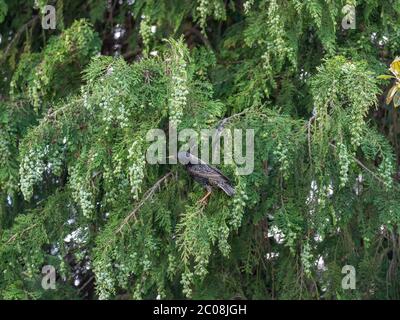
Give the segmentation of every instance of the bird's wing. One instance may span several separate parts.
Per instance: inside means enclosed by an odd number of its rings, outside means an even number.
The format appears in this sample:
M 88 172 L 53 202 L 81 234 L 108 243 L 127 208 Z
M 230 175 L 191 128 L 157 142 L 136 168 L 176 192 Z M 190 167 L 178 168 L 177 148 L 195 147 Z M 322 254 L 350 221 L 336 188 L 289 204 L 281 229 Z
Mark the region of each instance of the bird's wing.
M 228 182 L 231 183 L 230 179 L 223 174 L 220 170 L 214 167 L 209 167 L 218 174 Z
M 226 182 L 230 183 L 230 180 L 219 170 L 206 164 L 199 164 L 197 165 L 193 165 L 188 168 L 189 171 L 193 174 L 198 176 L 198 177 L 215 180 L 220 180 L 222 177 Z
M 202 165 L 203 165 L 210 169 L 210 171 L 212 170 L 219 174 L 222 177 L 228 182 L 230 183 L 230 179 L 223 174 L 220 170 L 215 167 L 212 166 L 200 159 L 198 159 L 199 163 L 197 164 Z

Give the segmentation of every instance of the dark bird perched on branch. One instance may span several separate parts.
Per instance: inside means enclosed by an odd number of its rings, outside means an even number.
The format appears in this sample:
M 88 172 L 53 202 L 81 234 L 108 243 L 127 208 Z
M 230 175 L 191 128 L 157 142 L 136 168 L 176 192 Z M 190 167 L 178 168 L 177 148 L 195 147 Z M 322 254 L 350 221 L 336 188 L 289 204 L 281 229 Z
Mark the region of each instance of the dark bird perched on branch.
M 223 190 L 227 195 L 232 196 L 235 194 L 235 190 L 230 181 L 223 173 L 214 167 L 209 165 L 192 154 L 188 152 L 178 152 L 178 158 L 179 162 L 185 165 L 186 169 L 191 177 L 196 181 L 202 185 L 207 191 L 206 195 L 199 201 L 204 203 L 211 194 L 213 187 L 219 188 Z

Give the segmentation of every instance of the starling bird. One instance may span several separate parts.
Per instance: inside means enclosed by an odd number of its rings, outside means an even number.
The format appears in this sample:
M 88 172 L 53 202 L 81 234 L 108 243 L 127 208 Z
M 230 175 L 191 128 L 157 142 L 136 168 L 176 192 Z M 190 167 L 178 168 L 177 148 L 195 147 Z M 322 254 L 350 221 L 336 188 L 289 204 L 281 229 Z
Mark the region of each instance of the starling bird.
M 202 185 L 207 191 L 206 195 L 199 201 L 204 203 L 211 194 L 213 187 L 221 188 L 227 195 L 232 196 L 235 194 L 235 190 L 230 181 L 222 172 L 215 168 L 209 165 L 195 156 L 188 152 L 178 152 L 178 158 L 180 162 L 185 165 L 186 169 L 191 177 L 196 181 Z

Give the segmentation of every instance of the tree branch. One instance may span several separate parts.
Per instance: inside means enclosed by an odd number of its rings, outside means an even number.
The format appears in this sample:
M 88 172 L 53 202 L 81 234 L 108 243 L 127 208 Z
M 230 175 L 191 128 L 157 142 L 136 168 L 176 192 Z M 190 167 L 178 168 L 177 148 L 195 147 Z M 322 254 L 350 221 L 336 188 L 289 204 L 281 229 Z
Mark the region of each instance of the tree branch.
M 10 237 L 11 238 L 7 241 L 7 245 L 8 244 L 12 242 L 19 236 L 20 236 L 26 232 L 32 229 L 38 225 L 38 223 L 36 223 L 32 225 L 23 230 L 19 233 L 17 233 Z
M 17 42 L 23 32 L 29 27 L 34 24 L 39 17 L 39 15 L 37 15 L 33 17 L 33 18 L 23 25 L 22 25 L 15 35 L 11 41 L 7 46 L 4 52 L 4 54 L 1 60 L 2 60 L 1 62 L 5 61 L 6 58 L 10 50 L 14 43 L 15 42 Z
M 384 185 L 386 184 L 377 174 L 363 164 L 360 160 L 353 156 L 350 157 L 363 169 L 367 172 L 374 178 L 379 182 L 383 184 Z M 336 150 L 337 148 L 337 146 L 332 143 L 330 143 L 328 144 Z
M 137 213 L 140 209 L 146 202 L 149 199 L 153 196 L 157 189 L 159 189 L 160 185 L 168 178 L 174 174 L 171 172 L 169 172 L 157 181 L 151 188 L 147 190 L 142 199 L 139 203 L 134 209 L 124 220 L 120 226 L 117 230 L 117 233 L 122 231 L 122 230 L 126 224 L 127 225 L 132 218 L 136 219 L 136 215 Z
M 312 156 L 311 139 L 311 123 L 316 119 L 316 115 L 313 115 L 309 120 L 307 126 L 307 130 L 308 146 L 309 156 L 310 162 L 310 166 L 312 162 Z

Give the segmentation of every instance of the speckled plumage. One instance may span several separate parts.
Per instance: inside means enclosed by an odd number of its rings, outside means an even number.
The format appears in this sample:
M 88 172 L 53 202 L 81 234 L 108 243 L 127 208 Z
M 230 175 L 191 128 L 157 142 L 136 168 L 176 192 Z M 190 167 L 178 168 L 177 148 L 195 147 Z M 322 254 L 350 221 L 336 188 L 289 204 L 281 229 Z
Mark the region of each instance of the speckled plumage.
M 220 170 L 205 163 L 188 152 L 180 152 L 178 155 L 179 160 L 184 164 L 190 176 L 196 181 L 202 185 L 206 188 L 208 192 L 211 192 L 213 187 L 215 188 L 219 188 L 224 191 L 227 195 L 232 196 L 235 194 L 235 190 L 230 181 Z

